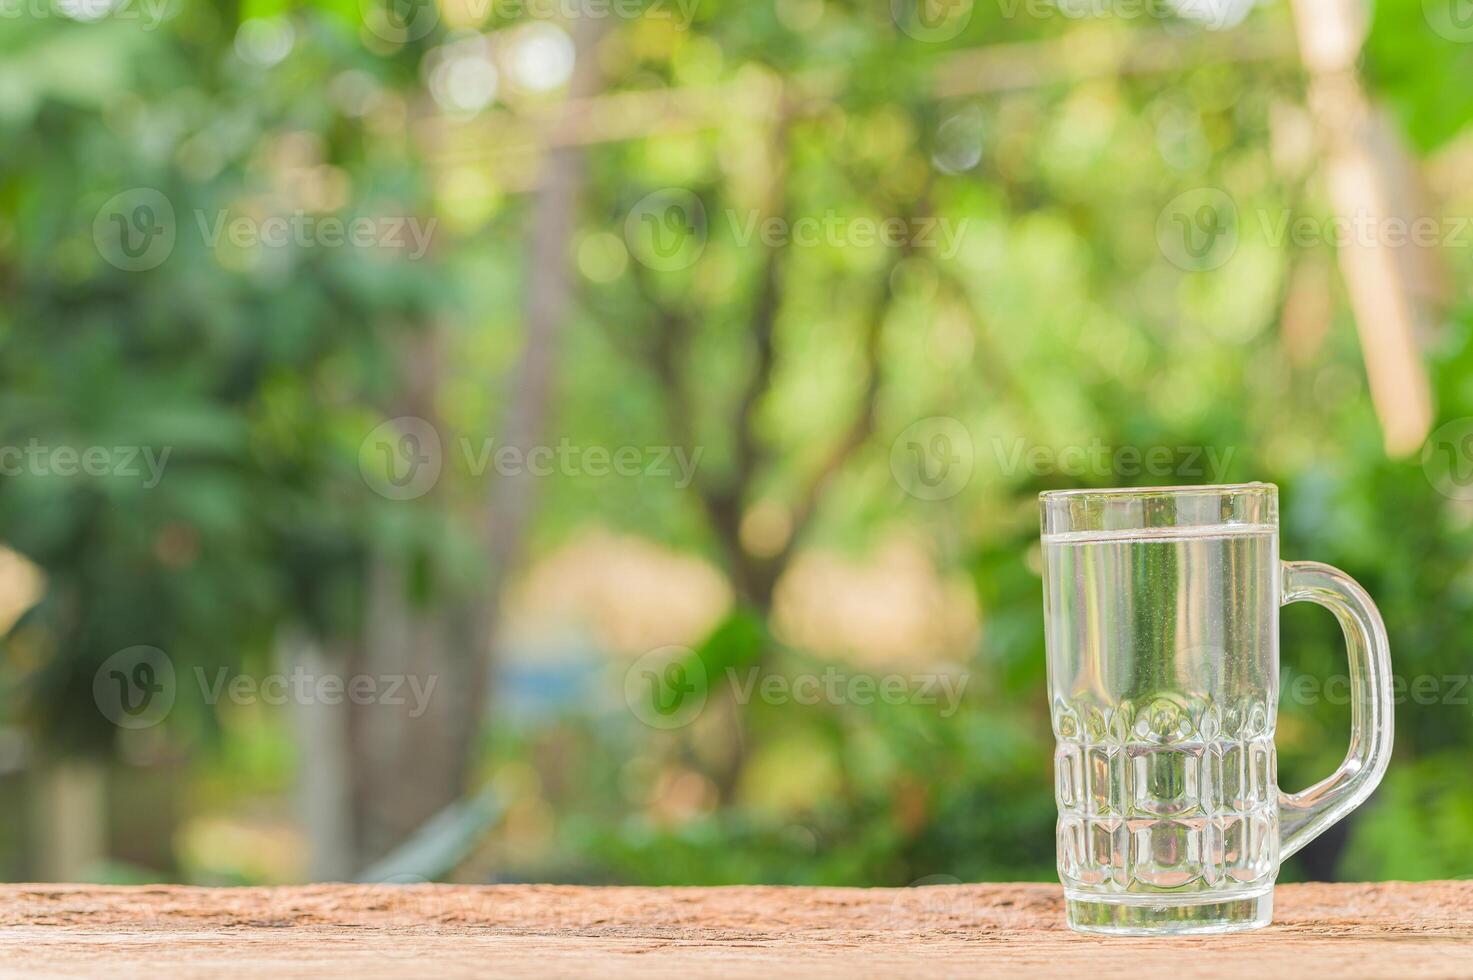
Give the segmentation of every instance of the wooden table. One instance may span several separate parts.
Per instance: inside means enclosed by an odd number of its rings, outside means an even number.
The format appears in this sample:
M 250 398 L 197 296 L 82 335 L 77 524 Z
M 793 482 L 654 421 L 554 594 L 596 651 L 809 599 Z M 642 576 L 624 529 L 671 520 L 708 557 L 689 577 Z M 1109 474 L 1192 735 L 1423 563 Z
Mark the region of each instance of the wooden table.
M 1450 882 L 1280 886 L 1275 924 L 1267 930 L 1233 936 L 1171 939 L 1106 939 L 1074 935 L 1063 926 L 1060 888 L 1046 884 L 954 885 L 899 889 L 741 887 L 648 889 L 542 886 L 326 885 L 268 889 L 0 885 L 0 976 L 244 976 L 260 973 L 298 977 L 549 975 L 668 977 L 706 975 L 770 978 L 777 976 L 939 975 L 1232 978 L 1473 977 L 1473 881 Z

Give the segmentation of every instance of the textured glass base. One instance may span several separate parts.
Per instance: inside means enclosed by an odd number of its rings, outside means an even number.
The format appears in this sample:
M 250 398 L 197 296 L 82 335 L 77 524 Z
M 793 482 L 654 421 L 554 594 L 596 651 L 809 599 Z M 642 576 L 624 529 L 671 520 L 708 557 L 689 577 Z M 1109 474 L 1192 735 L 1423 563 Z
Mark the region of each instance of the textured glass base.
M 1269 924 L 1272 917 L 1272 886 L 1257 894 L 1240 895 L 1203 902 L 1198 895 L 1191 904 L 1169 896 L 1132 895 L 1113 900 L 1103 900 L 1097 896 L 1078 896 L 1066 893 L 1068 925 L 1078 931 L 1098 934 L 1143 936 L 1224 933 L 1260 928 Z

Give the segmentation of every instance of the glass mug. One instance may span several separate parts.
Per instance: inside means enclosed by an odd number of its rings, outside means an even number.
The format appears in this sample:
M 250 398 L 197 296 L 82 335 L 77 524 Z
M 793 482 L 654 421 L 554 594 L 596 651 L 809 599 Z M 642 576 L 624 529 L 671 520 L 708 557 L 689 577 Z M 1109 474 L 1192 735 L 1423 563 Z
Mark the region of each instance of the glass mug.
M 1265 926 L 1272 917 L 1272 893 L 1280 863 L 1362 802 L 1382 779 L 1392 748 L 1392 708 L 1388 644 L 1382 619 L 1365 591 L 1341 570 L 1313 562 L 1279 562 L 1277 487 L 1256 483 L 1228 486 L 1059 491 L 1041 494 L 1045 623 L 1051 720 L 1057 743 L 1055 757 L 1058 865 L 1071 928 L 1087 932 L 1139 935 L 1226 932 Z M 1338 618 L 1347 641 L 1352 702 L 1351 748 L 1336 773 L 1299 794 L 1278 790 L 1274 739 L 1279 672 L 1279 606 L 1302 599 L 1324 605 Z

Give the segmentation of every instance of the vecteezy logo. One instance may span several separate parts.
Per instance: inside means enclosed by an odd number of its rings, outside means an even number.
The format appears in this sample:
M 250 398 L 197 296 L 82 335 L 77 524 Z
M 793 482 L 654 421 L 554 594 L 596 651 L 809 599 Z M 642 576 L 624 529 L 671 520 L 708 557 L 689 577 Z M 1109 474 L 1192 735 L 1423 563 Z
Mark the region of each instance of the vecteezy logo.
M 1238 215 L 1233 199 L 1222 190 L 1208 187 L 1191 190 L 1177 196 L 1159 214 L 1156 226 L 1157 241 L 1162 253 L 1173 264 L 1187 271 L 1202 271 L 1219 268 L 1232 258 L 1238 244 Z
M 1222 30 L 1237 26 L 1253 10 L 1254 0 L 1171 0 L 1170 8 L 1174 14 L 1184 22 L 1204 25 L 1211 30 Z M 1182 34 L 1182 30 L 1172 30 L 1171 33 Z M 1172 21 L 1167 21 L 1168 30 L 1172 27 Z
M 891 0 L 892 18 L 900 30 L 916 40 L 933 43 L 947 41 L 959 35 L 969 22 L 973 11 L 973 0 Z
M 372 430 L 360 446 L 359 459 L 360 473 L 370 488 L 387 499 L 406 500 L 422 496 L 437 484 L 442 468 L 442 448 L 439 434 L 428 421 L 414 416 L 405 416 L 386 421 Z
M 950 887 L 962 884 L 960 879 L 950 874 L 933 874 L 916 879 L 905 889 L 895 889 L 893 907 L 895 916 L 913 917 L 926 927 L 942 927 L 964 921 L 966 915 L 976 911 L 964 890 Z
M 1443 38 L 1458 43 L 1473 43 L 1473 0 L 1423 0 L 1424 17 L 1433 31 Z
M 702 659 L 687 647 L 673 645 L 656 648 L 641 656 L 626 671 L 624 679 L 624 695 L 627 706 L 637 719 L 653 728 L 668 730 L 683 727 L 696 719 L 704 708 L 708 694 L 707 675 Z
M 160 266 L 173 251 L 176 238 L 175 214 L 171 203 L 161 192 L 151 188 L 133 188 L 111 197 L 97 212 L 93 225 L 93 238 L 100 255 L 110 264 L 124 271 L 145 271 Z
M 426 37 L 434 28 L 440 18 L 435 0 L 360 0 L 360 8 L 364 22 L 370 32 L 386 41 L 401 44 L 416 41 Z
M 113 654 L 95 672 L 93 682 L 94 701 L 101 712 L 108 720 L 122 728 L 139 729 L 151 727 L 162 721 L 172 708 L 176 693 L 176 681 L 172 661 L 162 650 L 149 646 L 134 646 Z
M 116 0 L 58 0 L 55 6 L 65 17 L 82 22 L 90 22 L 99 20 L 107 15 L 115 4 Z
M 970 433 L 960 421 L 949 417 L 930 417 L 918 421 L 907 427 L 892 444 L 890 458 L 892 474 L 900 486 L 909 494 L 923 500 L 941 500 L 953 497 L 970 482 L 974 464 L 974 452 Z
M 442 922 L 462 919 L 474 912 L 474 901 L 461 889 L 436 885 L 430 879 L 412 872 L 393 872 L 360 885 L 361 891 L 350 899 L 352 909 L 369 914 L 362 924 L 371 925 L 381 917 L 385 908 L 411 909 L 426 921 Z
M 631 254 L 646 267 L 661 271 L 672 271 L 687 268 L 695 263 L 703 252 L 707 238 L 707 223 L 705 210 L 699 198 L 691 192 L 677 188 L 667 188 L 647 194 L 629 211 L 624 224 L 624 235 Z
M 1434 431 L 1423 446 L 1422 463 L 1424 473 L 1434 489 L 1448 498 L 1465 501 L 1473 500 L 1473 417 L 1462 417 L 1447 422 Z

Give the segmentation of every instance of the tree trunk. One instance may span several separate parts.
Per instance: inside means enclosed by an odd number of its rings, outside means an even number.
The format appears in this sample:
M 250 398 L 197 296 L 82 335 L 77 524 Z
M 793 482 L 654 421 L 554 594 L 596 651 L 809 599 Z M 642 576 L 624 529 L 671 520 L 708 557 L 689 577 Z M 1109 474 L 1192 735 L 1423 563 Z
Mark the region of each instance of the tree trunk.
M 73 757 L 45 763 L 35 771 L 34 824 L 39 845 L 35 852 L 35 881 L 77 881 L 106 857 L 106 815 L 105 770 L 98 762 Z
M 303 747 L 298 767 L 298 804 L 309 847 L 308 874 L 313 881 L 349 881 L 357 866 L 354 832 L 349 713 L 346 705 L 329 705 L 316 700 L 292 700 L 292 718 L 298 745 Z M 335 668 L 311 637 L 299 629 L 288 627 L 282 629 L 277 642 L 277 665 L 290 675 L 299 669 L 308 676 L 323 676 Z
M 376 678 L 410 678 L 402 687 L 403 703 L 352 706 L 351 781 L 355 803 L 356 859 L 359 867 L 382 857 L 465 793 L 484 713 L 502 591 L 518 561 L 535 508 L 536 487 L 527 474 L 499 479 L 488 487 L 476 522 L 487 550 L 487 580 L 469 593 L 455 585 L 432 590 L 433 599 L 417 601 L 411 593 L 406 556 L 383 552 L 371 558 L 364 636 L 357 652 L 357 671 Z M 570 300 L 569 246 L 574 233 L 583 174 L 583 149 L 552 140 L 532 213 L 528 251 L 526 341 L 515 372 L 500 444 L 530 449 L 545 440 L 561 333 Z M 404 395 L 394 414 L 422 418 L 436 428 L 447 451 L 455 442 L 435 410 L 435 395 L 444 376 L 437 336 L 432 334 L 408 352 Z M 597 91 L 600 75 L 593 49 L 606 24 L 606 17 L 578 17 L 573 35 L 578 57 L 568 96 L 579 99 Z

